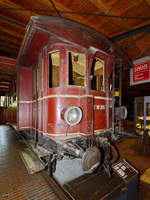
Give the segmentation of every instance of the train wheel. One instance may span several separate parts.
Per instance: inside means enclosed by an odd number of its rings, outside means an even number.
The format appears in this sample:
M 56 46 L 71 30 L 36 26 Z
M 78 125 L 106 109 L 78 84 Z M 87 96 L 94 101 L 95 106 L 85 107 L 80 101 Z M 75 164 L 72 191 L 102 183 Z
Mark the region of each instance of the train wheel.
M 99 165 L 101 161 L 101 154 L 100 149 L 95 146 L 92 147 L 89 147 L 85 152 L 82 158 L 82 168 L 85 172 L 86 173 L 91 173 L 96 170 Z

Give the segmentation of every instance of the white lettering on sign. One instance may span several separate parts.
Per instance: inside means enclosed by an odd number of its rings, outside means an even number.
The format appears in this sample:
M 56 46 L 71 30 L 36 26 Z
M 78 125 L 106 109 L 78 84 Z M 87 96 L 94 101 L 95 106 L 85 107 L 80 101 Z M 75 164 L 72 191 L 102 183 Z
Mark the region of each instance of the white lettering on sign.
M 94 105 L 94 110 L 105 110 L 105 105 Z
M 139 82 L 142 83 L 142 81 L 150 80 L 149 79 L 149 61 L 145 61 L 147 62 L 140 63 L 133 66 L 133 83 Z
M 147 70 L 148 67 L 147 62 L 146 64 L 140 65 L 136 67 L 134 67 L 134 72 L 143 71 L 143 70 Z

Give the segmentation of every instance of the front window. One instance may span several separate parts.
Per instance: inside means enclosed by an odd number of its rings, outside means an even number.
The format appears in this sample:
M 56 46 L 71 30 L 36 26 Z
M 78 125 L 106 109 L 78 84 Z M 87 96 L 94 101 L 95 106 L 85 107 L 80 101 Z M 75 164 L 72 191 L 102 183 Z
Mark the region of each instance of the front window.
M 93 90 L 100 91 L 104 91 L 104 61 L 98 58 L 94 58 L 91 70 L 91 89 Z
M 58 51 L 50 53 L 49 54 L 49 88 L 57 87 L 59 86 L 60 76 L 60 52 Z
M 69 85 L 84 86 L 85 86 L 85 54 L 73 52 L 69 52 L 69 60 L 68 64 L 69 62 L 68 68 L 69 66 Z

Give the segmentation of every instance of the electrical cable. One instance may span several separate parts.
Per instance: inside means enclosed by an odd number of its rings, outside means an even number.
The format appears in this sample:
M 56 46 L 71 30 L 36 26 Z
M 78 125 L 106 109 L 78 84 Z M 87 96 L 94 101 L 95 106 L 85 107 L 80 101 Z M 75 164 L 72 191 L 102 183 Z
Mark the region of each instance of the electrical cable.
M 21 11 L 28 11 L 43 12 L 50 12 L 57 13 L 60 17 L 60 14 L 68 14 L 81 15 L 94 16 L 98 16 L 112 18 L 130 19 L 131 20 L 141 20 L 143 21 L 150 20 L 150 17 L 143 17 L 127 16 L 120 16 L 116 15 L 100 14 L 92 13 L 84 12 L 68 11 L 63 11 L 56 9 L 56 8 L 55 6 L 55 10 L 45 9 L 37 9 L 21 8 L 15 8 L 9 7 L 11 8 L 3 7 L 1 8 L 0 9 L 1 10 L 11 10 L 18 11 L 16 10 Z

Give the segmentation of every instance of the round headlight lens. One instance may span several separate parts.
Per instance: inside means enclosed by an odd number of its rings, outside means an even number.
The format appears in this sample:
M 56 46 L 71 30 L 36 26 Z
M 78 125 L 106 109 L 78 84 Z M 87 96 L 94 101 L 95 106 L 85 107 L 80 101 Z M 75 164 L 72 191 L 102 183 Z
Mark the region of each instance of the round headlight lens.
M 77 124 L 81 121 L 82 117 L 82 112 L 80 108 L 78 107 L 73 106 L 68 108 L 67 108 L 66 112 L 65 110 L 64 118 L 66 122 L 69 126 L 73 126 Z

